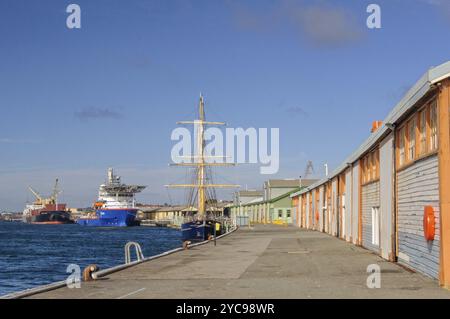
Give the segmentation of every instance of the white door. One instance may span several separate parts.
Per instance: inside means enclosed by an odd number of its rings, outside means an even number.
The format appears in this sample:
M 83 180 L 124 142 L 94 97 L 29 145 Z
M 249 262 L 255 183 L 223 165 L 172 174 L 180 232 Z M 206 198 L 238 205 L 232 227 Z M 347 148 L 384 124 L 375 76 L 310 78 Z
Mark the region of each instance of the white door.
M 346 226 L 345 228 L 346 223 L 346 219 L 345 208 L 346 210 L 345 203 L 345 194 L 343 194 L 341 200 L 343 201 L 341 202 L 342 208 L 342 228 L 341 226 L 342 232 L 342 236 L 340 237 L 345 238 L 346 236 Z
M 376 246 L 379 246 L 379 230 L 380 232 L 379 223 L 379 207 L 373 207 L 371 211 L 372 213 L 372 244 Z

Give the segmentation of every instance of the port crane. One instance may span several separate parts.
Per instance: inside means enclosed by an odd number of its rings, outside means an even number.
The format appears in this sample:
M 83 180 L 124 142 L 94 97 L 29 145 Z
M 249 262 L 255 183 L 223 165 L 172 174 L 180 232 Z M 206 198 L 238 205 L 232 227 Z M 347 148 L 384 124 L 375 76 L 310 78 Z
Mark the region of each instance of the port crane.
M 307 178 L 313 175 L 314 173 L 315 175 L 314 165 L 313 167 L 313 163 L 310 159 L 307 163 L 303 177 L 306 178 Z
M 34 204 L 39 205 L 57 204 L 57 200 L 58 196 L 61 192 L 58 187 L 59 183 L 58 177 L 55 182 L 55 183 L 52 194 L 49 197 L 45 198 L 42 196 L 35 190 L 30 186 L 28 187 L 31 193 L 36 197 L 36 202 L 35 200 Z

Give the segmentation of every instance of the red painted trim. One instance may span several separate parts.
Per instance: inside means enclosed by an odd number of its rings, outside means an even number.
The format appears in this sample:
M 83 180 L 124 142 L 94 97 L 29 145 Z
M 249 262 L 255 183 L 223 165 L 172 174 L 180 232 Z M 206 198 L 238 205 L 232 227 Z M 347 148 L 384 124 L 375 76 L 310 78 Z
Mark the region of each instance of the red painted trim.
M 125 210 L 133 211 L 137 211 L 140 209 L 132 208 L 105 208 L 103 209 L 96 209 L 99 211 L 110 211 Z
M 65 224 L 64 222 L 56 221 L 51 221 L 47 222 L 33 222 L 30 224 L 36 224 L 51 225 Z

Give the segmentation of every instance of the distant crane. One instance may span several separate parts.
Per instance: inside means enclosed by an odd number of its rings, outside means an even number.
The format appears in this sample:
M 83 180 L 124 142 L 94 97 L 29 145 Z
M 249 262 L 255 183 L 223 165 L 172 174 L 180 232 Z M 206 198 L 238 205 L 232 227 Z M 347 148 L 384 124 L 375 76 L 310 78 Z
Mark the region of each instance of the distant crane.
M 61 192 L 58 188 L 59 181 L 60 180 L 56 179 L 52 194 L 48 197 L 46 198 L 42 197 L 39 193 L 30 186 L 28 187 L 31 192 L 36 198 L 35 204 L 40 205 L 54 204 L 57 205 L 57 200 L 58 196 Z
M 316 173 L 315 172 L 314 168 L 313 163 L 312 161 L 308 161 L 305 169 L 305 174 L 304 172 L 303 178 L 307 178 L 312 175 Z
M 29 189 L 33 194 L 36 198 L 36 203 L 39 204 L 43 201 L 43 199 L 41 195 L 30 186 L 28 187 Z

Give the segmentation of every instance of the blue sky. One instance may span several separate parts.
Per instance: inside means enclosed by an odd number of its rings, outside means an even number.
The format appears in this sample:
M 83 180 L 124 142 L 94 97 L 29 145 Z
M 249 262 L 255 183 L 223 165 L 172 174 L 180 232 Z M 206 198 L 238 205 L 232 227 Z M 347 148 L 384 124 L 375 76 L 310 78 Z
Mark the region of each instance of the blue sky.
M 232 127 L 280 127 L 280 171 L 273 178 L 293 178 L 303 174 L 307 161 L 312 159 L 318 176 L 322 174 L 325 161 L 333 169 L 367 137 L 373 120 L 382 120 L 411 85 L 430 67 L 449 60 L 450 4 L 446 0 L 332 1 L 287 1 L 125 0 L 47 0 L 43 1 L 0 0 L 0 209 L 21 210 L 26 200 L 32 199 L 26 187 L 31 184 L 43 193 L 49 193 L 55 177 L 60 177 L 64 200 L 71 206 L 88 206 L 95 199 L 98 186 L 103 180 L 108 166 L 114 166 L 126 182 L 150 186 L 139 198 L 142 202 L 182 202 L 182 192 L 165 191 L 164 184 L 183 180 L 184 170 L 169 167 L 171 146 L 170 135 L 178 120 L 192 119 L 200 91 L 206 97 L 207 117 L 225 121 Z M 256 189 L 268 176 L 259 175 L 259 166 L 245 165 L 218 172 L 223 179 Z M 366 26 L 366 5 L 376 2 L 382 8 L 382 29 L 370 31 Z M 71 3 L 79 4 L 82 11 L 82 29 L 70 31 L 66 26 L 66 6 Z M 229 198 L 229 191 L 224 191 L 222 197 Z

